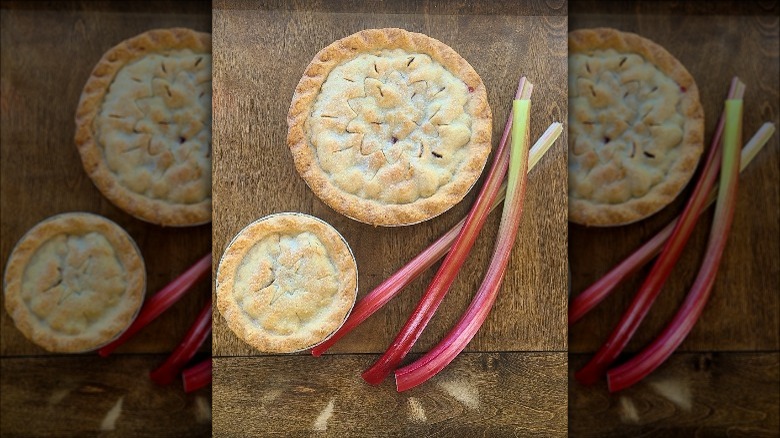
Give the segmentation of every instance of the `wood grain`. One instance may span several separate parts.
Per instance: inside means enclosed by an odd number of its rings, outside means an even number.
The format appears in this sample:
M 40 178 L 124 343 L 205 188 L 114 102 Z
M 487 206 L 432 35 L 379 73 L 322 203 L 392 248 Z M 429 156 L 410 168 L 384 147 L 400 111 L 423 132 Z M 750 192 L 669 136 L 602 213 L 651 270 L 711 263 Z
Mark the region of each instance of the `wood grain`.
M 0 385 L 2 389 L 0 427 L 3 436 L 14 437 L 32 436 L 43 437 L 126 436 L 180 437 L 209 436 L 211 429 L 211 391 L 208 387 L 189 394 L 184 393 L 179 382 L 163 388 L 155 385 L 148 377 L 148 372 L 164 360 L 166 355 L 122 355 L 105 359 L 88 356 L 0 358 Z M 121 399 L 121 408 L 111 430 L 107 429 L 106 417 Z
M 777 15 L 706 15 L 684 16 L 674 13 L 669 3 L 645 4 L 641 7 L 628 5 L 614 14 L 598 13 L 599 9 L 572 8 L 571 29 L 607 26 L 636 32 L 663 45 L 685 65 L 697 81 L 705 110 L 706 140 L 710 140 L 732 76 L 737 75 L 746 83 L 744 130 L 745 138 L 753 134 L 763 122 L 770 121 L 780 128 L 780 57 L 778 48 L 780 37 Z M 780 246 L 780 135 L 776 133 L 741 177 L 735 218 L 712 297 L 696 327 L 681 347 L 681 351 L 743 351 L 780 349 L 780 268 L 777 262 Z M 637 224 L 613 229 L 591 229 L 570 225 L 570 255 L 575 295 L 663 227 L 672 218 L 681 212 L 692 187 L 688 188 L 677 201 L 657 215 Z M 662 293 L 627 349 L 634 352 L 656 335 L 673 315 L 693 282 L 706 246 L 713 209 L 709 209 L 698 225 Z M 606 338 L 648 272 L 649 267 L 621 286 L 593 312 L 572 328 L 570 335 L 570 349 L 574 352 L 594 352 Z M 743 6 L 750 10 L 758 6 Z
M 214 358 L 214 437 L 270 436 L 329 436 L 502 437 L 507 436 L 550 437 L 566 435 L 566 353 L 473 353 L 461 355 L 446 369 L 426 385 L 403 393 L 397 393 L 388 381 L 378 388 L 365 384 L 357 374 L 376 359 L 376 355 L 329 355 L 321 358 L 285 356 Z
M 510 98 L 522 73 L 535 83 L 532 134 L 535 139 L 553 120 L 566 120 L 566 16 L 492 15 L 489 1 L 473 7 L 474 15 L 404 14 L 387 13 L 380 7 L 373 13 L 339 11 L 335 13 L 325 8 L 300 7 L 264 10 L 243 3 L 217 2 L 214 12 L 214 236 L 214 258 L 219 259 L 226 245 L 239 230 L 257 218 L 278 211 L 301 211 L 320 217 L 337 228 L 351 245 L 358 262 L 360 298 L 464 216 L 475 197 L 475 189 L 465 200 L 440 217 L 415 226 L 395 228 L 374 228 L 345 218 L 318 201 L 298 175 L 286 145 L 286 115 L 294 89 L 306 65 L 322 46 L 362 29 L 396 26 L 428 34 L 450 45 L 474 66 L 486 84 L 494 119 L 494 145 L 498 141 L 508 113 Z M 564 351 L 566 347 L 566 226 L 565 141 L 563 137 L 531 174 L 525 212 L 516 247 L 503 288 L 490 317 L 469 346 L 469 351 Z M 426 351 L 450 329 L 464 311 L 480 283 L 492 252 L 500 215 L 492 215 L 458 279 L 414 349 Z M 332 350 L 336 352 L 373 353 L 384 351 L 403 324 L 434 274 L 433 269 Z M 215 309 L 214 320 L 214 355 L 253 355 L 258 353 L 235 337 Z
M 323 0 L 299 0 L 295 1 L 281 0 L 275 0 L 265 1 L 261 4 L 248 0 L 215 0 L 214 9 L 227 10 L 255 9 L 338 13 L 370 13 L 415 14 L 429 14 L 482 15 L 567 16 L 567 2 L 563 0 L 531 1 L 520 2 L 513 0 L 492 0 L 488 3 L 483 1 L 455 0 L 428 0 L 424 1 L 404 0 L 388 2 L 381 0 L 341 0 L 337 1 Z
M 583 387 L 569 374 L 569 436 L 576 437 L 706 437 L 777 437 L 780 430 L 780 353 L 745 353 L 680 353 L 673 355 L 664 367 L 641 383 L 616 395 L 608 395 L 604 384 L 594 387 Z M 590 355 L 570 355 L 570 367 L 577 370 L 587 362 Z
M 758 0 L 747 1 L 741 0 L 721 0 L 716 2 L 702 0 L 692 1 L 660 0 L 651 2 L 631 1 L 605 2 L 598 0 L 580 0 L 571 5 L 569 13 L 574 20 L 579 20 L 590 15 L 630 15 L 644 17 L 651 15 L 675 16 L 705 16 L 728 15 L 755 15 L 776 16 L 780 11 L 780 4 L 775 0 L 764 1 Z

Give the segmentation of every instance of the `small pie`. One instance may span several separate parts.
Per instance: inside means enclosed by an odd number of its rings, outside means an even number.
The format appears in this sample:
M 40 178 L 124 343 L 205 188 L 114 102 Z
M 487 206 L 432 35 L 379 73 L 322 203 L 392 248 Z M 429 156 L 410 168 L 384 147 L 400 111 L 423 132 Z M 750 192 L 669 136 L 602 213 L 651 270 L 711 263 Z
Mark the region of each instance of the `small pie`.
M 262 352 L 287 353 L 308 349 L 323 341 L 337 330 L 346 319 L 356 299 L 357 287 L 357 269 L 354 257 L 346 241 L 332 226 L 317 218 L 299 213 L 279 213 L 257 220 L 242 230 L 227 247 L 218 267 L 216 290 L 218 307 L 229 327 L 239 338 Z
M 5 306 L 16 326 L 27 338 L 49 351 L 70 353 L 94 350 L 110 342 L 123 332 L 135 318 L 144 300 L 146 275 L 141 254 L 131 237 L 120 227 L 112 221 L 90 213 L 67 213 L 54 216 L 39 223 L 24 235 L 12 252 L 6 267 L 4 279 Z
M 149 31 L 124 41 L 106 52 L 93 70 L 83 90 L 76 114 L 76 141 L 84 168 L 103 195 L 123 210 L 144 221 L 167 226 L 185 226 L 211 222 L 211 34 L 176 28 Z
M 322 49 L 308 66 L 295 91 L 288 115 L 288 142 L 297 170 L 316 195 L 336 211 L 358 221 L 374 225 L 391 226 L 414 224 L 437 216 L 462 200 L 481 174 L 491 149 L 492 118 L 485 87 L 480 77 L 468 63 L 450 47 L 428 36 L 399 29 L 390 28 L 365 30 L 339 40 Z
M 703 148 L 704 115 L 695 81 L 683 65 L 661 46 L 636 34 L 602 28 L 572 31 L 569 37 L 569 221 L 590 226 L 610 226 L 626 224 L 646 218 L 670 203 L 687 184 L 695 170 Z

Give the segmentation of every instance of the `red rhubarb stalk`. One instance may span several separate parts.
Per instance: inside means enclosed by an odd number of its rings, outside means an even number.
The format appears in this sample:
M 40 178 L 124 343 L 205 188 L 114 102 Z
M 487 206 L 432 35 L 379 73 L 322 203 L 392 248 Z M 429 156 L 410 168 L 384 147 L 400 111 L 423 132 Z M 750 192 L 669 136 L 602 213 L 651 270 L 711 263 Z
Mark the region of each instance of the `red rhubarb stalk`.
M 478 291 L 467 310 L 453 329 L 431 350 L 415 362 L 400 369 L 395 372 L 397 391 L 404 391 L 424 383 L 451 363 L 473 338 L 486 319 L 496 299 L 504 277 L 517 234 L 522 212 L 527 177 L 526 173 L 527 131 L 530 102 L 526 101 L 515 101 L 514 113 L 516 120 L 513 130 L 512 145 L 507 198 L 504 204 L 496 245 L 488 270 Z M 562 125 L 554 122 L 543 136 L 553 143 L 562 131 Z
M 378 384 L 392 371 L 396 368 L 410 350 L 435 312 L 454 281 L 474 243 L 485 221 L 496 198 L 507 171 L 509 163 L 505 150 L 505 140 L 496 153 L 496 157 L 480 193 L 455 241 L 417 307 L 385 353 L 367 370 L 361 375 L 368 383 Z M 533 86 L 523 77 L 519 84 L 520 97 L 528 99 Z
M 427 248 L 395 273 L 370 292 L 356 304 L 349 317 L 339 330 L 326 340 L 312 349 L 312 354 L 318 357 L 331 347 L 344 336 L 353 330 L 397 295 L 409 284 L 445 255 L 451 247 L 465 222 L 464 218 Z M 553 142 L 543 142 L 541 137 L 529 152 L 529 171 L 535 167 L 551 146 Z M 491 207 L 491 212 L 503 202 L 506 192 L 506 182 L 501 186 L 495 201 Z
M 161 366 L 151 372 L 150 377 L 154 382 L 160 385 L 167 385 L 173 382 L 174 380 L 184 367 L 194 356 L 211 332 L 212 328 L 212 300 L 210 299 L 200 313 L 180 344 Z
M 684 302 L 669 325 L 665 329 L 651 344 L 628 362 L 608 372 L 608 389 L 613 392 L 628 388 L 641 380 L 663 363 L 677 348 L 683 341 L 691 330 L 702 313 L 712 290 L 731 226 L 735 209 L 740 161 L 739 146 L 741 133 L 742 113 L 742 100 L 726 100 L 725 111 L 727 121 L 724 136 L 722 166 L 715 214 L 704 259 L 696 279 Z
M 148 299 L 134 321 L 126 331 L 121 334 L 118 338 L 100 349 L 99 350 L 100 356 L 105 357 L 109 355 L 117 348 L 122 345 L 140 330 L 151 322 L 180 299 L 192 286 L 204 278 L 211 270 L 212 259 L 210 253 L 198 261 L 191 267 L 152 297 Z
M 643 246 L 641 250 L 646 246 L 654 248 L 656 251 L 637 251 L 585 290 L 579 294 L 570 302 L 568 322 L 571 326 L 609 295 L 614 288 L 624 280 L 633 274 L 658 254 L 674 229 L 679 217 L 673 221 L 675 225 L 670 224 Z M 715 151 L 720 143 L 725 121 L 723 112 L 721 113 L 716 130 L 711 142 L 710 151 Z M 738 78 L 733 78 L 729 94 L 730 98 L 735 89 Z
M 700 213 L 706 204 L 707 198 L 717 178 L 722 151 L 720 142 L 709 150 L 707 161 L 693 193 L 675 226 L 672 234 L 666 242 L 652 269 L 618 324 L 593 358 L 580 370 L 575 375 L 576 379 L 584 384 L 593 384 L 604 374 L 609 366 L 623 350 L 650 309 L 669 276 L 692 232 Z M 735 78 L 728 97 L 735 96 L 740 99 L 744 92 L 744 85 Z
M 429 268 L 447 253 L 459 234 L 465 222 L 464 219 L 408 263 L 374 289 L 356 304 L 349 317 L 339 330 L 325 341 L 312 349 L 313 356 L 319 356 L 326 351 L 340 339 L 359 325 L 388 302 L 410 283 Z M 501 172 L 505 173 L 508 167 L 509 155 L 506 145 L 511 129 L 512 118 L 510 112 L 490 173 Z M 524 76 L 519 82 L 515 97 L 519 97 L 525 82 Z M 493 204 L 490 211 L 497 206 L 500 201 Z
M 637 271 L 656 256 L 661 251 L 663 245 L 672 233 L 679 218 L 679 216 L 668 224 L 650 240 L 645 243 L 632 254 L 610 270 L 607 274 L 578 295 L 570 304 L 569 313 L 569 326 L 575 324 L 609 295 L 615 288 L 619 284 Z M 766 144 L 775 131 L 774 124 L 767 122 L 759 129 L 744 147 L 741 153 L 740 164 L 740 172 L 744 171 L 756 155 Z M 719 185 L 715 184 L 708 197 L 707 203 L 700 214 L 715 202 Z
M 187 393 L 195 391 L 210 384 L 212 380 L 212 359 L 208 358 L 197 364 L 183 371 L 182 376 L 184 389 Z
M 445 255 L 452 245 L 459 234 L 465 222 L 465 217 L 464 219 L 395 273 L 380 284 L 356 304 L 349 317 L 336 333 L 312 349 L 312 355 L 320 356 L 345 335 L 350 332 L 387 303 L 410 283 Z M 507 171 L 509 158 L 506 144 L 511 128 L 512 118 L 510 111 L 491 171 L 491 175 L 495 172 Z M 519 83 L 515 98 L 519 97 L 525 82 L 524 76 Z M 495 202 L 490 211 L 497 205 Z

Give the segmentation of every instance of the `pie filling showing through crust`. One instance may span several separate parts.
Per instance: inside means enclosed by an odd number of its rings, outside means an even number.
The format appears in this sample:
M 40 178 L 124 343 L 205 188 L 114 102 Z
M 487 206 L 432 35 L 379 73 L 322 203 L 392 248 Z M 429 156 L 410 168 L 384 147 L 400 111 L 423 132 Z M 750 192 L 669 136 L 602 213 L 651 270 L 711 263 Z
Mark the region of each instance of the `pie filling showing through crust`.
M 345 240 L 334 228 L 319 219 L 299 213 L 280 213 L 265 217 L 249 225 L 236 236 L 225 251 L 217 272 L 217 296 L 218 308 L 233 332 L 241 339 L 262 352 L 288 353 L 310 348 L 324 340 L 338 329 L 347 317 L 355 301 L 357 289 L 357 270 L 355 260 Z
M 95 68 L 84 90 L 77 115 L 77 141 L 85 168 L 103 193 L 118 206 L 143 220 L 164 225 L 192 225 L 210 221 L 211 205 L 211 70 L 210 35 L 183 29 L 150 31 L 122 43 L 108 51 Z
M 114 223 L 97 215 L 85 213 L 68 213 L 55 216 L 38 224 L 21 239 L 10 256 L 5 275 L 5 293 L 6 307 L 20 331 L 29 339 L 50 351 L 63 352 L 79 352 L 93 350 L 113 340 L 132 322 L 141 306 L 145 291 L 145 272 L 140 252 L 128 234 Z
M 703 115 L 695 82 L 682 65 L 660 46 L 639 36 L 607 29 L 573 31 L 570 35 L 569 76 L 569 125 L 571 142 L 569 150 L 569 182 L 570 220 L 585 225 L 618 225 L 637 221 L 654 213 L 673 200 L 692 176 L 701 153 L 703 137 Z
M 298 170 L 315 193 L 335 210 L 359 221 L 376 225 L 407 225 L 425 220 L 444 212 L 462 199 L 480 175 L 490 150 L 491 117 L 484 86 L 470 65 L 449 47 L 427 36 L 398 29 L 376 29 L 363 31 L 338 41 L 323 49 L 310 64 L 297 88 L 290 110 L 288 139 Z

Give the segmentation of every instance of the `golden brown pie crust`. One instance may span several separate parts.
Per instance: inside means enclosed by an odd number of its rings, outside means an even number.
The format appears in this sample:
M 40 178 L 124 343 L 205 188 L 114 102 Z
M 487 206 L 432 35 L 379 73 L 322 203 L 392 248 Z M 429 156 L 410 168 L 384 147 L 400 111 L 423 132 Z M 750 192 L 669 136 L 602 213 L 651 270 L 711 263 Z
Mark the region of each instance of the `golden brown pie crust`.
M 211 219 L 211 136 L 210 69 L 211 35 L 182 28 L 152 30 L 124 41 L 107 51 L 94 68 L 84 88 L 76 113 L 76 141 L 84 168 L 103 195 L 123 210 L 144 221 L 166 226 L 184 226 L 208 223 Z M 135 88 L 124 92 L 115 82 L 125 68 L 152 59 L 156 54 L 170 60 L 167 71 L 164 62 L 154 71 L 144 71 L 146 77 L 132 79 L 138 83 L 129 85 Z M 123 154 L 140 153 L 144 153 L 143 175 L 125 180 L 111 166 L 126 165 Z M 121 126 L 119 134 L 136 135 L 135 144 L 103 144 L 98 130 L 104 125 L 110 130 L 112 125 Z M 110 93 L 127 94 L 128 101 L 117 106 L 119 114 L 104 116 L 101 112 Z M 164 103 L 152 102 L 142 109 L 133 96 L 153 97 Z M 176 57 L 194 58 L 189 72 Z M 207 81 L 209 86 L 199 91 L 193 90 Z M 113 159 L 108 157 L 109 151 L 120 156 Z M 174 148 L 170 145 L 174 140 L 182 143 Z M 149 80 L 148 91 L 142 88 Z
M 704 118 L 695 81 L 683 65 L 661 46 L 638 35 L 606 28 L 576 30 L 569 33 L 569 221 L 590 226 L 623 225 L 643 219 L 667 205 L 679 194 L 694 173 L 702 151 Z M 663 76 L 677 84 L 673 88 L 667 83 Z M 676 101 L 675 109 L 664 108 Z M 653 107 L 651 102 L 658 102 L 658 108 Z M 660 83 L 649 83 L 657 79 Z
M 44 220 L 27 232 L 17 244 L 9 257 L 4 276 L 5 305 L 16 326 L 28 339 L 49 351 L 58 352 L 82 352 L 96 349 L 116 338 L 133 322 L 143 302 L 146 277 L 144 265 L 140 252 L 131 237 L 119 225 L 100 216 L 88 213 L 64 213 Z
M 217 306 L 229 327 L 240 339 L 262 352 L 289 353 L 313 347 L 334 333 L 346 319 L 356 299 L 357 287 L 357 266 L 353 255 L 346 241 L 332 226 L 317 218 L 300 213 L 278 213 L 261 218 L 244 228 L 226 248 L 219 265 L 216 284 Z
M 471 65 L 446 44 L 425 35 L 394 28 L 365 30 L 336 41 L 320 51 L 307 67 L 294 93 L 288 116 L 288 143 L 298 172 L 317 196 L 333 209 L 353 219 L 373 225 L 392 226 L 414 224 L 439 215 L 460 201 L 475 183 L 482 171 L 491 149 L 492 117 L 484 84 Z M 470 124 L 470 135 L 458 160 L 455 173 L 428 166 L 442 155 L 415 138 L 416 134 L 403 138 L 387 135 L 379 155 L 376 144 L 367 148 L 363 139 L 353 145 L 330 141 L 337 153 L 344 147 L 359 148 L 364 157 L 352 150 L 359 162 L 347 174 L 337 176 L 343 184 L 355 186 L 348 190 L 338 185 L 335 177 L 324 170 L 318 156 L 326 146 L 315 146 L 307 126 L 323 89 L 333 71 L 364 55 L 385 59 L 374 64 L 375 74 L 371 70 L 361 73 L 365 87 L 378 86 L 384 99 L 381 87 L 395 85 L 400 104 L 407 105 L 420 97 L 429 84 L 415 84 L 408 72 L 401 73 L 393 68 L 381 69 L 392 63 L 386 59 L 408 55 L 406 68 L 415 68 L 414 62 L 422 61 L 437 65 L 447 71 L 438 77 L 430 76 L 430 91 L 425 91 L 426 100 L 417 105 L 430 105 L 414 120 L 418 134 L 435 138 L 453 133 L 444 131 L 449 120 L 431 122 L 438 107 L 431 103 L 435 96 L 434 83 L 449 74 L 458 79 L 457 92 L 465 95 L 462 111 Z M 379 128 L 383 120 L 376 120 L 372 109 L 362 114 L 355 112 L 356 118 L 364 116 Z M 389 188 L 394 190 L 388 197 L 398 200 L 382 199 L 375 193 Z M 391 131 L 399 113 L 387 117 Z M 333 119 L 333 123 L 349 124 L 348 120 Z M 421 160 L 409 151 L 419 149 Z M 345 133 L 368 135 L 350 131 L 348 126 Z M 403 147 L 409 149 L 403 154 L 397 150 Z M 455 81 L 447 82 L 455 89 Z M 370 181 L 379 174 L 380 180 Z M 396 82 L 390 84 L 391 74 Z M 363 98 L 370 93 L 364 90 Z

